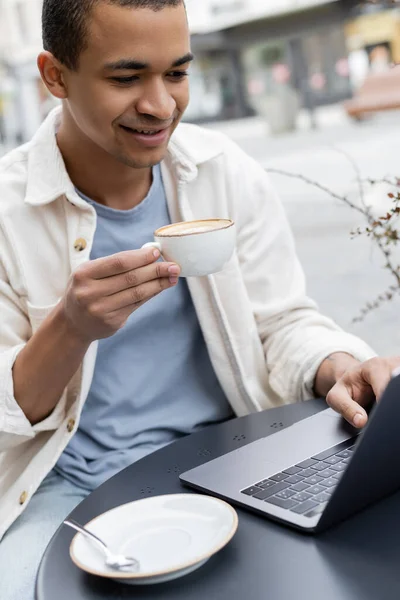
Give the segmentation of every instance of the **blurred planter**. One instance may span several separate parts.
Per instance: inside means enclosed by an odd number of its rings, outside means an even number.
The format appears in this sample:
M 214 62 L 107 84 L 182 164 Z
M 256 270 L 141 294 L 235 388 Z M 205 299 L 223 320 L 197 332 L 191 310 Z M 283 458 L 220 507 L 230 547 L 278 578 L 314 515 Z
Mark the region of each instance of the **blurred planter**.
M 260 116 L 266 119 L 269 129 L 272 134 L 279 134 L 292 131 L 296 129 L 297 116 L 300 108 L 300 101 L 297 92 L 289 86 L 278 86 L 274 95 L 262 96 L 253 99 L 254 108 Z

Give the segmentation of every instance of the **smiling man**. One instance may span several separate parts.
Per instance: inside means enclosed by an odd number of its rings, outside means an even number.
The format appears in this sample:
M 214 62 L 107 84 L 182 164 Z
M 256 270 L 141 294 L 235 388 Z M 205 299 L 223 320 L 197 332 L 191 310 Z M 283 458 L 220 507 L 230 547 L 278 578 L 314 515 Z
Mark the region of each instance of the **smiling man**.
M 188 68 L 193 58 L 190 49 L 190 41 L 185 7 L 180 0 L 171 1 L 101 2 L 90 0 L 44 2 L 44 45 L 47 50 L 39 58 L 39 66 L 43 79 L 52 94 L 63 101 L 63 118 L 56 138 L 69 174 L 76 187 L 94 200 L 117 209 L 132 208 L 141 202 L 148 192 L 152 176 L 151 168 L 164 158 L 170 138 L 180 121 L 189 101 Z M 76 20 L 73 36 L 71 31 L 73 24 L 65 18 L 66 13 Z
M 360 428 L 368 420 L 364 406 L 381 394 L 400 359 L 379 360 L 362 341 L 346 333 L 321 314 L 305 292 L 304 278 L 281 204 L 261 167 L 222 135 L 190 125 L 178 125 L 189 101 L 188 71 L 192 58 L 185 6 L 180 0 L 43 0 L 44 49 L 37 60 L 43 81 L 62 106 L 50 115 L 31 142 L 0 160 L 0 540 L 0 596 L 2 600 L 32 600 L 37 566 L 52 535 L 71 510 L 101 483 L 141 457 L 209 424 L 318 395 L 327 395 L 328 403 Z M 236 252 L 224 271 L 207 278 L 180 279 L 180 266 L 159 260 L 159 252 L 142 248 L 157 228 L 175 221 L 217 217 L 235 219 L 238 234 Z

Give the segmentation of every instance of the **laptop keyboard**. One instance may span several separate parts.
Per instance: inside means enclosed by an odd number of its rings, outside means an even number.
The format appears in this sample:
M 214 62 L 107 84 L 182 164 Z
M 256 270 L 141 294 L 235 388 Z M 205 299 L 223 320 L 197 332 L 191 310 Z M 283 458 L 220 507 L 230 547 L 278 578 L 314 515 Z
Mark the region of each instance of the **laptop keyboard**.
M 243 494 L 307 517 L 312 517 L 322 513 L 342 475 L 345 470 L 354 450 L 357 436 L 325 451 L 266 479 L 259 481 L 250 487 L 241 491 Z

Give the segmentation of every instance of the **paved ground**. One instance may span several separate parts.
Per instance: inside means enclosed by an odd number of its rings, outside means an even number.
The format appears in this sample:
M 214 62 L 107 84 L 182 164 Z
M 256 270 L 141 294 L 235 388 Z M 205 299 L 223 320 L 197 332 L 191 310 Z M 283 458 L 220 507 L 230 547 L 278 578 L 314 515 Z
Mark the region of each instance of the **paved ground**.
M 399 329 L 400 296 L 372 313 L 361 323 L 353 324 L 353 319 L 364 305 L 394 282 L 383 268 L 382 257 L 367 238 L 351 239 L 350 233 L 356 226 L 364 224 L 363 217 L 338 201 L 334 201 L 322 192 L 298 180 L 273 174 L 273 180 L 281 195 L 294 232 L 298 251 L 307 276 L 309 293 L 319 303 L 321 310 L 331 316 L 342 326 L 365 339 L 381 354 L 400 354 L 400 334 Z M 274 138 L 268 137 L 261 119 L 253 119 L 235 124 L 225 123 L 211 126 L 223 130 L 265 166 L 305 175 L 342 194 L 350 193 L 350 198 L 357 200 L 357 187 L 354 171 L 350 163 L 337 149 L 343 150 L 353 158 L 365 178 L 377 178 L 389 175 L 400 175 L 400 112 L 383 115 L 362 124 L 350 123 L 336 110 L 332 115 L 324 114 L 325 120 L 318 131 L 308 131 L 302 128 L 299 132 Z M 367 201 L 380 215 L 387 204 L 387 190 L 382 188 L 367 194 Z

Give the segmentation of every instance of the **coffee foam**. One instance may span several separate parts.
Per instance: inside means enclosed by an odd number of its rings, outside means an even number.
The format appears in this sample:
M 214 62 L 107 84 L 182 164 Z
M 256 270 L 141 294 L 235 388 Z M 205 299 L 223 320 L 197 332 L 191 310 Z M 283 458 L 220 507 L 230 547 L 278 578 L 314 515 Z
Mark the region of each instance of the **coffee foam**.
M 230 227 L 233 223 L 231 221 L 222 219 L 209 219 L 211 220 L 206 220 L 186 222 L 179 223 L 164 227 L 156 231 L 155 235 L 159 237 L 179 236 L 205 233 Z

